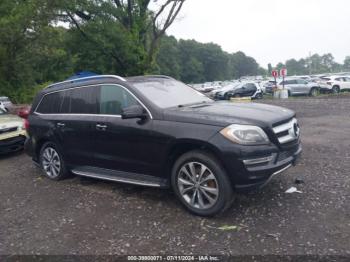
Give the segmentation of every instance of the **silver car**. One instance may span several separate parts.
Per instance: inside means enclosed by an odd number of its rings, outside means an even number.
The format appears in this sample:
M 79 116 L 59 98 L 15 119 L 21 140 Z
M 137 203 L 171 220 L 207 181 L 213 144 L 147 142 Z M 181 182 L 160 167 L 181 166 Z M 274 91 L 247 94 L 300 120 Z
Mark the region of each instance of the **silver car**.
M 313 82 L 305 81 L 307 80 L 301 79 L 287 78 L 287 79 L 279 81 L 277 84 L 277 88 L 282 89 L 284 83 L 284 88 L 288 90 L 288 92 L 289 96 L 298 95 L 307 95 L 314 96 L 318 95 L 320 88 L 318 84 Z
M 10 108 L 14 106 L 13 105 L 9 98 L 4 96 L 1 96 L 0 99 L 0 104 L 2 104 L 2 106 L 7 110 L 5 111 L 9 111 Z

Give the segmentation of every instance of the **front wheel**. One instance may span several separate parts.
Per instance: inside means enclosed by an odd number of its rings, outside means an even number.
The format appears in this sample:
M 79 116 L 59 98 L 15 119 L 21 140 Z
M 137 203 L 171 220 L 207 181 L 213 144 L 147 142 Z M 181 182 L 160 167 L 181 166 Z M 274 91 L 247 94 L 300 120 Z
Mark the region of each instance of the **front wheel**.
M 191 151 L 181 156 L 175 163 L 172 170 L 172 186 L 177 197 L 188 210 L 193 213 L 200 216 L 213 216 L 227 209 L 233 201 L 233 191 L 229 180 L 226 173 L 214 156 L 205 152 L 199 151 Z
M 57 146 L 53 143 L 49 142 L 46 142 L 42 147 L 40 151 L 40 163 L 46 177 L 47 177 L 52 180 L 60 180 L 64 178 L 68 175 L 62 155 L 60 151 Z

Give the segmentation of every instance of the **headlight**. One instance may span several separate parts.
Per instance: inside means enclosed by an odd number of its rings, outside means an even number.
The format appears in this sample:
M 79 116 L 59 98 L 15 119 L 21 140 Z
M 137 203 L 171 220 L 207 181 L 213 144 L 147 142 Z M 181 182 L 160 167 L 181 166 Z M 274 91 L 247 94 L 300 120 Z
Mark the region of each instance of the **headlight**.
M 233 124 L 229 126 L 220 131 L 221 134 L 228 139 L 235 143 L 246 145 L 250 145 L 267 143 L 270 141 L 269 140 L 266 134 L 260 127 L 248 125 L 241 125 Z

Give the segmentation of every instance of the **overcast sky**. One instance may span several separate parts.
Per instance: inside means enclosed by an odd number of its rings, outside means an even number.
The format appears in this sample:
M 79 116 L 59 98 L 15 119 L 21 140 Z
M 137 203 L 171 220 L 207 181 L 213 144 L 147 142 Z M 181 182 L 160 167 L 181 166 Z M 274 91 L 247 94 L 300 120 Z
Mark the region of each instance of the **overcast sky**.
M 194 39 L 200 42 L 213 42 L 219 44 L 226 52 L 235 52 L 240 50 L 250 56 L 254 57 L 260 65 L 266 68 L 269 61 L 274 65 L 281 61 L 283 62 L 290 58 L 298 59 L 308 56 L 309 52 L 322 54 L 331 52 L 337 62 L 343 63 L 345 56 L 350 55 L 350 0 L 186 0 L 178 20 L 168 29 L 168 34 L 173 35 L 177 38 L 188 39 Z

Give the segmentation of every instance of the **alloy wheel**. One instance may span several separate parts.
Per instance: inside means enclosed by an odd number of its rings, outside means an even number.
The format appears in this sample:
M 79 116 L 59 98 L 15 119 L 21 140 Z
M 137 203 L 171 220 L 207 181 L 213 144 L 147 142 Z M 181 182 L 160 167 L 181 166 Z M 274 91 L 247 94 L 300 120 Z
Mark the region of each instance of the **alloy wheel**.
M 177 180 L 177 185 L 181 196 L 191 207 L 199 209 L 208 209 L 215 205 L 218 199 L 219 193 L 219 188 L 217 180 L 214 174 L 208 167 L 201 163 L 197 162 L 188 162 L 181 167 L 178 173 Z
M 48 177 L 53 178 L 57 178 L 55 177 L 59 176 L 61 169 L 61 161 L 59 155 L 55 149 L 51 147 L 47 147 L 43 152 L 42 157 L 42 164 L 44 171 Z

